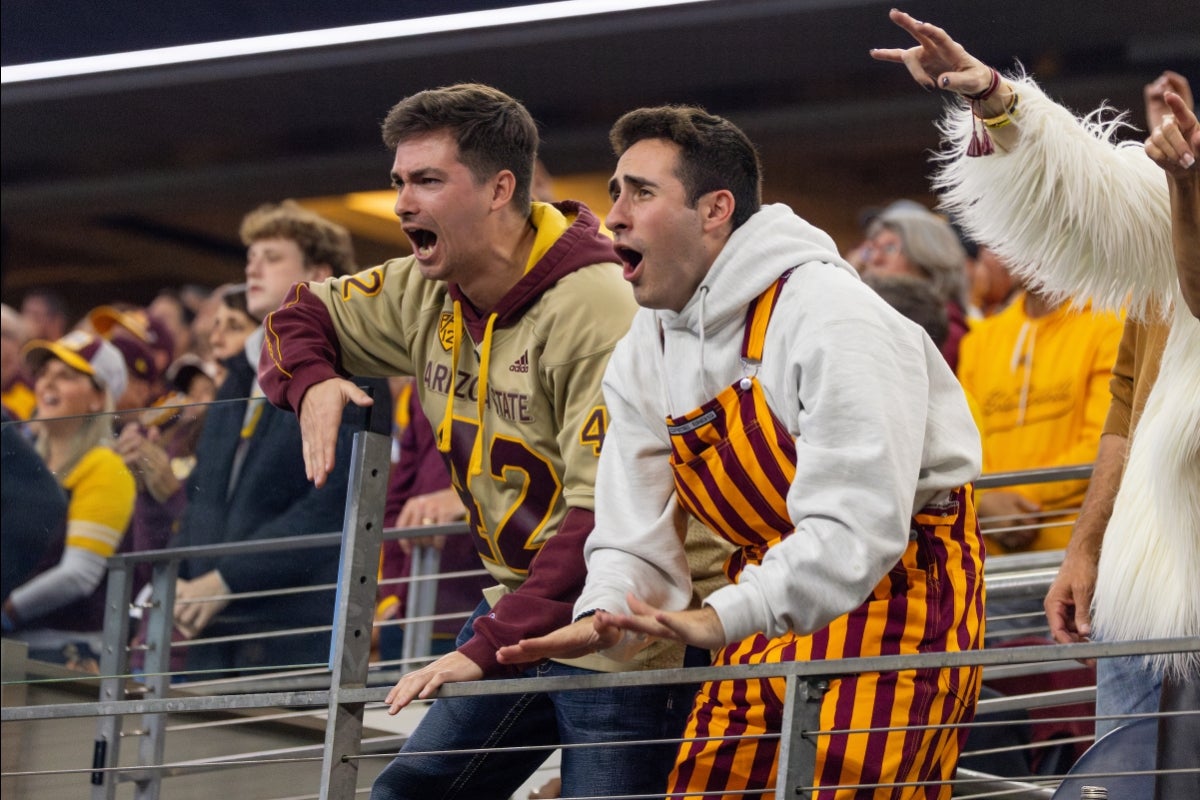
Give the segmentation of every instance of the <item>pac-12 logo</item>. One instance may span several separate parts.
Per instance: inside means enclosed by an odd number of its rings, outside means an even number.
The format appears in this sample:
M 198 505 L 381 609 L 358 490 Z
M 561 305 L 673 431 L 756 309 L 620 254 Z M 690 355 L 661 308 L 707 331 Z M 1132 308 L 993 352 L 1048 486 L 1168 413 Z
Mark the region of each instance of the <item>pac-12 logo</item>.
M 438 327 L 438 337 L 441 344 L 445 351 L 451 351 L 454 342 L 455 332 L 453 323 L 454 317 L 452 312 L 443 312 L 439 320 Z

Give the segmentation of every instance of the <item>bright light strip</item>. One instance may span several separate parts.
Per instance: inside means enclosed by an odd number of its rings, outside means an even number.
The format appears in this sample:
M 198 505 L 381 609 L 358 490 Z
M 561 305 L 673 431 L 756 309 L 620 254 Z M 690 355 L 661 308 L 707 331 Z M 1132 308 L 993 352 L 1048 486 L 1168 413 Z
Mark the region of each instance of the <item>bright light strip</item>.
M 564 0 L 553 2 L 482 11 L 468 12 L 310 31 L 230 40 L 0 67 L 0 85 L 186 63 L 233 57 L 419 36 L 423 35 L 564 19 L 616 12 L 691 4 L 709 0 Z

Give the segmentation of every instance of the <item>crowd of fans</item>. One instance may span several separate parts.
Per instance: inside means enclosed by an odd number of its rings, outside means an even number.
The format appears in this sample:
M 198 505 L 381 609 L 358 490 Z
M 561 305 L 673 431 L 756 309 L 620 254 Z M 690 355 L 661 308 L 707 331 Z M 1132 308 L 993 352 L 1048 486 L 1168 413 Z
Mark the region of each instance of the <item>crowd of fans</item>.
M 115 299 L 74 321 L 63 298 L 48 288 L 25 292 L 18 308 L 2 305 L 3 497 L 3 635 L 24 639 L 37 658 L 92 669 L 101 650 L 105 560 L 115 553 L 338 531 L 342 524 L 352 432 L 367 425 L 395 436 L 386 524 L 413 527 L 465 519 L 464 495 L 453 487 L 434 432 L 408 382 L 354 378 L 375 400 L 370 414 L 350 403 L 337 434 L 336 459 L 315 483 L 307 472 L 298 417 L 266 402 L 258 377 L 264 318 L 283 303 L 293 284 L 347 275 L 357 269 L 349 232 L 291 201 L 252 210 L 239 231 L 247 250 L 246 283 L 211 288 L 189 286 L 165 290 L 144 306 Z M 926 332 L 962 385 L 982 440 L 984 473 L 1094 462 L 1118 386 L 1110 383 L 1126 324 L 1122 310 L 1093 309 L 1088 301 L 1039 284 L 1037 264 L 1011 270 L 997 252 L 1000 242 L 977 240 L 979 229 L 909 198 L 862 214 L 862 240 L 844 254 L 870 288 Z M 328 632 L 278 633 L 329 625 L 338 558 L 330 549 L 310 548 L 272 555 L 268 561 L 236 555 L 185 560 L 173 597 L 176 637 L 196 642 L 172 657 L 180 674 L 206 677 L 325 662 Z M 1089 482 L 1076 479 L 978 492 L 975 498 L 991 554 L 1065 548 Z M 478 566 L 472 537 L 425 542 L 443 551 L 442 569 L 461 573 Z M 478 577 L 443 581 L 438 602 L 469 610 L 490 581 Z M 988 608 L 990 634 L 1040 613 L 1039 602 Z M 1169 110 L 1162 98 L 1167 88 L 1191 101 L 1186 81 L 1172 79 L 1155 93 L 1147 87 L 1147 123 L 1154 129 Z M 402 578 L 410 572 L 411 546 L 389 542 L 380 569 L 385 578 Z M 404 615 L 404 589 L 383 588 L 376 618 L 391 621 Z M 387 626 L 376 645 L 384 659 L 400 656 L 400 628 Z M 451 653 L 456 622 L 437 627 L 437 654 Z M 150 571 L 142 566 L 134 578 L 140 606 L 150 600 Z M 299 586 L 326 587 L 299 595 L 279 595 L 275 590 Z

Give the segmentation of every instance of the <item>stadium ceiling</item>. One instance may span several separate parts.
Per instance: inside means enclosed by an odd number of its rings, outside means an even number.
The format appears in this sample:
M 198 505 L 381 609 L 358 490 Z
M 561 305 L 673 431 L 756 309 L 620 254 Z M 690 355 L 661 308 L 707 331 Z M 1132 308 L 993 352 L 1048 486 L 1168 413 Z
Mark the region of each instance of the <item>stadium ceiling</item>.
M 606 131 L 620 113 L 640 105 L 698 103 L 739 123 L 761 147 L 769 199 L 782 199 L 836 234 L 852 236 L 855 209 L 899 196 L 927 193 L 928 151 L 938 145 L 932 121 L 944 99 L 917 89 L 901 69 L 870 60 L 869 47 L 905 45 L 907 37 L 886 20 L 890 3 L 849 0 L 713 0 L 642 7 L 600 0 L 534 4 L 535 21 L 498 23 L 489 13 L 523 13 L 515 2 L 192 3 L 151 14 L 141 2 L 6 0 L 2 18 L 4 79 L 0 94 L 0 175 L 4 301 L 17 302 L 24 288 L 50 283 L 81 306 L 114 299 L 146 300 L 161 286 L 234 280 L 241 274 L 237 220 L 256 204 L 296 196 L 333 209 L 347 193 L 386 188 L 390 158 L 379 139 L 378 124 L 392 103 L 420 89 L 467 80 L 494 84 L 525 102 L 542 127 L 544 160 L 566 186 L 612 169 Z M 1200 4 L 1167 0 L 1076 2 L 1052 0 L 916 2 L 902 8 L 943 26 L 979 56 L 1002 67 L 1021 61 L 1057 98 L 1083 111 L 1107 100 L 1141 127 L 1141 86 L 1169 67 L 1200 83 Z M 324 29 L 392 25 L 382 38 L 325 39 L 307 46 L 54 77 L 29 78 L 25 68 L 45 61 Z M 395 225 L 347 213 L 364 264 L 395 254 L 402 245 Z M 428 27 L 431 7 L 441 19 L 484 20 L 483 27 Z M 574 17 L 547 13 L 570 8 Z

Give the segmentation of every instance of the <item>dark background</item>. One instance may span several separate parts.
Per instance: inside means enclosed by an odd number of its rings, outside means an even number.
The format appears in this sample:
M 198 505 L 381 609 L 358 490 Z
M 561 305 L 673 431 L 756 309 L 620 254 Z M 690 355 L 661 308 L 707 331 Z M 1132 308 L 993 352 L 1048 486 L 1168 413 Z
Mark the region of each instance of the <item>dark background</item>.
M 242 214 L 259 203 L 291 197 L 312 199 L 352 228 L 363 265 L 404 252 L 398 225 L 340 209 L 342 194 L 387 188 L 390 156 L 379 140 L 378 125 L 391 104 L 416 90 L 467 80 L 491 83 L 525 102 L 543 129 L 543 158 L 565 187 L 593 185 L 599 193 L 613 161 L 605 140 L 609 126 L 624 110 L 664 102 L 696 103 L 738 122 L 759 145 L 765 162 L 767 199 L 787 202 L 849 247 L 860 208 L 905 196 L 927 201 L 928 152 L 938 145 L 932 120 L 946 98 L 920 91 L 901 68 L 869 59 L 871 46 L 908 46 L 907 36 L 886 19 L 890 3 L 843 0 L 720 0 L 699 4 L 110 73 L 3 85 L 0 142 L 2 300 L 16 306 L 32 286 L 51 285 L 67 295 L 76 314 L 109 300 L 148 301 L 160 287 L 194 282 L 210 286 L 240 278 L 242 249 L 235 232 Z M 1108 100 L 1142 127 L 1141 87 L 1168 66 L 1200 83 L 1200 3 L 1154 0 L 1139 2 L 916 2 L 903 8 L 941 26 L 981 58 L 1005 69 L 1019 59 L 1055 97 L 1082 111 Z M 5 0 L 1 17 L 3 65 L 518 5 L 510 2 L 164 3 Z

